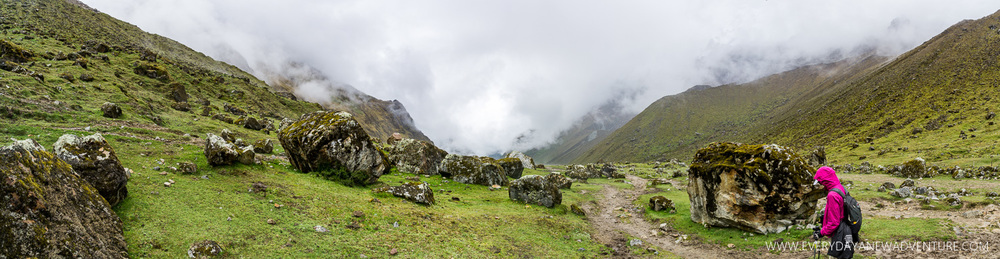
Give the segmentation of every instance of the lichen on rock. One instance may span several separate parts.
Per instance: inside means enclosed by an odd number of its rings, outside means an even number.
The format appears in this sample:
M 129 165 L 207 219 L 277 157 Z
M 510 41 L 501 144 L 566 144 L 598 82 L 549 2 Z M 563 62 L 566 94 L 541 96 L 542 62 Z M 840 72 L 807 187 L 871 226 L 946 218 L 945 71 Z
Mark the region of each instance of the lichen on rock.
M 54 145 L 54 151 L 57 157 L 70 164 L 79 175 L 99 191 L 99 192 L 113 207 L 126 198 L 128 194 L 127 186 L 128 176 L 114 150 L 106 140 L 99 134 L 84 137 L 68 134 L 60 137 Z
M 789 148 L 776 145 L 747 145 L 736 143 L 713 143 L 696 153 L 689 169 L 689 182 L 687 191 L 691 201 L 691 219 L 695 222 L 713 226 L 734 227 L 759 233 L 778 233 L 787 229 L 787 223 L 810 215 L 814 212 L 817 200 L 825 195 L 823 188 L 813 184 L 812 174 L 816 171 L 806 160 L 792 152 Z
M 427 183 L 417 182 L 406 182 L 399 186 L 391 186 L 382 188 L 375 190 L 378 192 L 387 192 L 397 197 L 401 197 L 414 202 L 424 204 L 434 204 L 435 202 L 433 191 Z
M 523 168 L 528 169 L 535 169 L 535 166 L 533 158 L 519 151 L 511 151 L 505 155 L 505 158 L 514 158 L 518 159 L 522 162 L 523 166 Z
M 380 149 L 372 142 L 370 137 L 349 112 L 336 112 L 318 111 L 305 114 L 297 121 L 287 126 L 278 132 L 279 141 L 285 150 L 292 165 L 302 172 L 315 172 L 329 179 L 341 181 L 347 184 L 356 184 L 363 185 L 375 183 L 381 175 L 388 173 L 390 169 L 387 159 Z
M 121 221 L 98 191 L 74 172 L 72 166 L 49 152 L 33 140 L 23 140 L 6 147 L 0 147 L 0 194 L 0 228 L 0 257 L 21 258 L 127 258 L 127 249 L 123 234 Z

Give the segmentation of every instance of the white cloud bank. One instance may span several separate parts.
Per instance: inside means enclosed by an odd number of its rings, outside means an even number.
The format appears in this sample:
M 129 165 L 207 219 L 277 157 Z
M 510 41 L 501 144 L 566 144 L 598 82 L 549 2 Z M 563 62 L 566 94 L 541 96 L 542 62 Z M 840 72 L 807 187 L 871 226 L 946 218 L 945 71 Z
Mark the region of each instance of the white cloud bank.
M 90 6 L 147 30 L 176 40 L 202 52 L 259 75 L 261 71 L 280 71 L 289 60 L 312 66 L 337 83 L 348 84 L 380 99 L 398 99 L 405 104 L 419 128 L 440 146 L 452 152 L 487 154 L 513 149 L 524 149 L 546 144 L 578 118 L 611 98 L 634 97 L 623 100 L 629 110 L 638 111 L 662 96 L 678 93 L 693 85 L 742 82 L 806 63 L 827 60 L 867 45 L 891 56 L 912 48 L 963 19 L 977 19 L 997 11 L 1000 5 L 993 1 L 745 1 L 551 1 L 521 0 L 487 1 L 290 0 L 282 1 L 238 0 L 82 0 Z M 328 93 L 323 89 L 302 89 L 311 93 Z

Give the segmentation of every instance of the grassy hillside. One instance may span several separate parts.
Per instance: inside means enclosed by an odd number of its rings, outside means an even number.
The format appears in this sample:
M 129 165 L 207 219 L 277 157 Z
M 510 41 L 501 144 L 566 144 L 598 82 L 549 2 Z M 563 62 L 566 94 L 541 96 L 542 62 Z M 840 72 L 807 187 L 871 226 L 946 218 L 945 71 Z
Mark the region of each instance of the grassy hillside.
M 1000 15 L 994 14 L 978 20 L 962 21 L 916 48 L 887 62 L 882 57 L 870 57 L 802 68 L 763 78 L 747 84 L 722 86 L 700 91 L 690 91 L 658 100 L 603 142 L 575 161 L 684 159 L 689 158 L 697 148 L 714 141 L 731 141 L 757 143 L 776 143 L 808 151 L 818 145 L 825 145 L 832 163 L 857 163 L 868 161 L 878 164 L 897 164 L 919 156 L 940 165 L 995 165 L 999 137 L 988 115 L 1000 109 L 996 101 L 1000 77 L 997 59 L 1000 52 Z
M 600 161 L 644 161 L 676 158 L 686 160 L 698 149 L 713 141 L 728 141 L 749 142 L 760 134 L 757 125 L 767 125 L 776 115 L 789 110 L 798 110 L 800 105 L 807 105 L 800 98 L 829 91 L 839 86 L 839 82 L 847 81 L 865 71 L 872 69 L 885 61 L 885 57 L 868 56 L 829 64 L 808 66 L 763 78 L 747 84 L 694 88 L 679 94 L 664 97 L 655 102 L 599 144 L 576 159 L 575 162 Z

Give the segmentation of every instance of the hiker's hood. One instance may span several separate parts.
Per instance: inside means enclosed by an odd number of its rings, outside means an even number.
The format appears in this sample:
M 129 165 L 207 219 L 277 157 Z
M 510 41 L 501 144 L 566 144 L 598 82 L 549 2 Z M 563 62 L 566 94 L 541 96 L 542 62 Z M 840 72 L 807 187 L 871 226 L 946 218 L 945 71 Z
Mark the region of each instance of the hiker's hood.
M 824 166 L 824 167 L 819 168 L 814 176 L 814 179 L 824 186 L 828 190 L 830 190 L 841 184 L 835 172 L 832 168 Z

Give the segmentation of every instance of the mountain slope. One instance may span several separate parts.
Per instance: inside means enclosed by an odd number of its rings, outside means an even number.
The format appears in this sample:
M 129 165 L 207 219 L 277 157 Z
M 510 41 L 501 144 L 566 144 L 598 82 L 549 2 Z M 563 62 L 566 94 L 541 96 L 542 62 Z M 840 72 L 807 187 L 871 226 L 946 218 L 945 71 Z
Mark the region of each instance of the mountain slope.
M 673 157 L 687 159 L 698 148 L 712 141 L 729 141 L 782 144 L 804 150 L 816 145 L 825 145 L 833 163 L 855 163 L 867 160 L 880 163 L 898 163 L 918 156 L 944 164 L 989 163 L 995 160 L 996 126 L 988 124 L 988 114 L 1000 108 L 992 99 L 997 97 L 1000 75 L 997 59 L 1000 52 L 1000 14 L 994 14 L 975 21 L 962 21 L 916 48 L 884 64 L 884 58 L 868 57 L 856 62 L 847 61 L 797 69 L 761 79 L 747 84 L 723 86 L 665 97 L 653 104 L 577 161 L 618 160 L 653 160 Z
M 557 164 L 566 164 L 572 162 L 573 159 L 579 156 L 599 143 L 616 130 L 629 121 L 636 114 L 623 111 L 625 110 L 618 101 L 610 101 L 587 114 L 581 118 L 570 128 L 560 133 L 554 143 L 542 148 L 526 151 L 525 153 L 533 158 L 537 163 L 544 164 L 552 163 Z
M 691 156 L 699 148 L 712 141 L 750 141 L 755 134 L 754 125 L 765 123 L 780 111 L 797 109 L 798 99 L 808 93 L 836 86 L 836 82 L 845 80 L 860 72 L 884 62 L 886 58 L 869 55 L 861 58 L 846 60 L 835 63 L 809 66 L 766 77 L 747 84 L 710 87 L 696 87 L 679 94 L 664 97 L 655 102 L 595 147 L 576 159 L 576 162 L 642 160 L 659 160 L 675 158 L 684 159 Z

